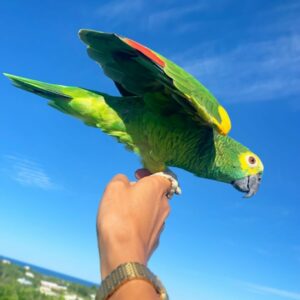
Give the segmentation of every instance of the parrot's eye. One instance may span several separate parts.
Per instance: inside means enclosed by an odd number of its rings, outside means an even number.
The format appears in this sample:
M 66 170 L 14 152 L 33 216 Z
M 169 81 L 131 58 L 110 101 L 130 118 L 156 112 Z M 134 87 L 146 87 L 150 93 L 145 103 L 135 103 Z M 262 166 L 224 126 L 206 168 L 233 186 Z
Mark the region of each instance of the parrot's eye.
M 247 161 L 248 159 L 248 164 L 251 166 L 256 166 L 257 162 L 256 158 L 253 156 L 248 156 Z

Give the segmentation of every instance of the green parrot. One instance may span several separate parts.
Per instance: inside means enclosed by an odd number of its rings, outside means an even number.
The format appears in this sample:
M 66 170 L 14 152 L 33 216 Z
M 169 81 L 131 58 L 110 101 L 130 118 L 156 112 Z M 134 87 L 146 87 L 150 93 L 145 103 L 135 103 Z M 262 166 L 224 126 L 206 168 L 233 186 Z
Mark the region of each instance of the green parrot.
M 256 193 L 261 181 L 263 170 L 263 164 L 257 155 L 227 135 L 231 128 L 230 119 L 225 109 L 221 106 L 213 95 L 196 79 L 177 65 L 154 51 L 132 40 L 113 33 L 107 33 L 90 30 L 80 30 L 79 35 L 81 40 L 86 44 L 89 56 L 101 66 L 108 77 L 113 80 L 122 97 L 116 97 L 88 89 L 46 83 L 8 74 L 4 74 L 10 78 L 15 86 L 49 99 L 49 105 L 65 113 L 80 119 L 86 124 L 100 129 L 104 132 L 114 137 L 128 149 L 140 155 L 143 165 L 152 173 L 167 171 L 170 165 L 187 170 L 197 176 L 232 184 L 237 189 L 246 193 L 244 197 L 250 197 Z

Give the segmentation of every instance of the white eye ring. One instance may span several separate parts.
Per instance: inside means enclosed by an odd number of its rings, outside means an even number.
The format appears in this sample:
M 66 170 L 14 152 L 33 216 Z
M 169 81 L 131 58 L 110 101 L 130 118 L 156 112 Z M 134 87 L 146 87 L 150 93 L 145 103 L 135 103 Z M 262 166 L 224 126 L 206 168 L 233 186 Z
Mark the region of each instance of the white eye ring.
M 256 167 L 258 163 L 258 161 L 256 157 L 252 155 L 248 155 L 247 157 L 246 155 L 246 160 L 248 165 L 251 167 Z

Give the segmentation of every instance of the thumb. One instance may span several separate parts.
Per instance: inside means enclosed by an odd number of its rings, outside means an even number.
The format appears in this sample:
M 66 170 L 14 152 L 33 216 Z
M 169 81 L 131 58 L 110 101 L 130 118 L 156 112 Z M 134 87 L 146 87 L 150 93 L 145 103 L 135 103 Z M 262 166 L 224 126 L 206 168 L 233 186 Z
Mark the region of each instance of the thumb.
M 135 172 L 135 176 L 140 182 L 140 180 L 144 182 L 144 180 L 155 181 L 158 185 L 162 193 L 168 197 L 170 199 L 173 195 L 177 186 L 178 186 L 177 177 L 174 173 L 168 174 L 164 173 L 166 172 L 161 172 L 152 174 L 149 170 L 148 170 L 144 168 L 143 169 L 139 169 Z

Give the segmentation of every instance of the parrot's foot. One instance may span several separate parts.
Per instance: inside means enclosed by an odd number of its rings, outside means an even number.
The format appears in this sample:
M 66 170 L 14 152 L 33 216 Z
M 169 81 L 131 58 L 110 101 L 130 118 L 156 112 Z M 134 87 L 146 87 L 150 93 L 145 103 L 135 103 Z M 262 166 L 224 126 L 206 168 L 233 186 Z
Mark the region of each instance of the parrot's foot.
M 169 169 L 164 170 L 166 171 L 154 173 L 150 176 L 162 176 L 168 179 L 171 183 L 171 188 L 167 195 L 167 196 L 170 200 L 174 194 L 180 195 L 182 192 L 180 187 L 178 181 L 177 175 Z

